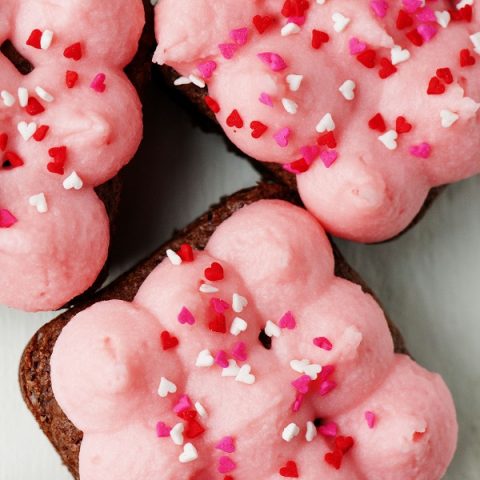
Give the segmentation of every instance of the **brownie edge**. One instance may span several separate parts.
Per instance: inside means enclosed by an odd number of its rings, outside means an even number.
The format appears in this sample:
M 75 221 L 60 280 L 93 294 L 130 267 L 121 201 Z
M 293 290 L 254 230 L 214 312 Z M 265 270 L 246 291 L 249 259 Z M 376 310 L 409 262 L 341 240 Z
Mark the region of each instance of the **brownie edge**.
M 246 189 L 224 198 L 187 227 L 175 233 L 170 241 L 164 244 L 149 257 L 92 297 L 84 300 L 73 308 L 60 315 L 37 331 L 25 349 L 20 363 L 19 374 L 20 387 L 25 403 L 75 479 L 79 480 L 79 456 L 82 434 L 68 419 L 56 401 L 52 391 L 50 375 L 50 359 L 55 343 L 63 328 L 73 316 L 97 302 L 113 299 L 131 301 L 148 275 L 165 257 L 165 251 L 170 248 L 176 250 L 184 243 L 188 243 L 197 249 L 203 249 L 216 228 L 236 211 L 246 205 L 262 199 L 280 199 L 299 205 L 300 203 L 295 193 L 284 186 L 264 182 L 252 188 Z M 364 291 L 373 294 L 364 283 L 356 272 L 348 265 L 334 245 L 335 259 L 335 274 L 360 285 Z M 388 320 L 395 346 L 395 352 L 407 353 L 403 340 L 397 328 Z

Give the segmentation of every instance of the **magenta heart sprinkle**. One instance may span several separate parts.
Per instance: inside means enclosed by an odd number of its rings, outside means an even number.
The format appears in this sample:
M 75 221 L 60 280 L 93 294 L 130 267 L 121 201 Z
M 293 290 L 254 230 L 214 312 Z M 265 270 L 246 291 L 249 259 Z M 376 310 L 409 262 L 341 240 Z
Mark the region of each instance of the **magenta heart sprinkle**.
M 323 425 L 322 425 L 318 428 L 318 432 L 322 435 L 328 437 L 335 437 L 337 434 L 338 429 L 337 425 L 333 422 L 329 422 Z
M 260 94 L 259 101 L 262 103 L 270 107 L 273 107 L 273 102 L 271 98 L 267 93 L 263 92 Z
M 271 52 L 266 52 L 257 54 L 258 58 L 264 63 L 270 67 L 274 72 L 278 72 L 283 70 L 287 68 L 287 65 L 281 56 L 275 53 Z
M 216 313 L 220 313 L 221 314 L 228 310 L 230 306 L 228 303 L 221 299 L 217 298 L 212 298 L 210 302 L 213 309 L 214 309 Z
M 349 48 L 351 55 L 357 55 L 360 53 L 364 52 L 367 48 L 367 44 L 361 41 L 357 38 L 356 37 L 352 37 L 349 41 Z
M 370 5 L 375 14 L 380 18 L 384 18 L 387 14 L 388 6 L 387 2 L 384 0 L 371 0 Z
M 103 93 L 105 91 L 106 87 L 105 83 L 106 77 L 107 76 L 103 73 L 98 73 L 91 82 L 90 87 L 94 90 L 99 93 Z
M 273 138 L 274 138 L 276 142 L 280 147 L 284 148 L 288 146 L 288 139 L 290 135 L 291 131 L 290 128 L 286 127 L 274 134 Z
M 235 470 L 236 466 L 235 462 L 228 457 L 224 456 L 222 456 L 221 458 L 220 456 L 218 468 L 219 473 L 223 474 L 231 472 Z
M 230 32 L 230 38 L 238 45 L 242 46 L 246 44 L 248 40 L 248 36 L 249 32 L 248 28 L 238 28 L 240 29 L 235 29 Z
M 430 157 L 431 153 L 431 145 L 425 142 L 418 145 L 411 146 L 409 150 L 409 151 L 413 156 L 426 159 Z
M 0 209 L 0 228 L 9 228 L 14 225 L 17 221 L 16 217 L 9 211 L 5 209 Z
M 315 146 L 305 146 L 301 147 L 300 151 L 302 156 L 308 164 L 312 164 L 318 156 L 320 152 L 320 151 L 319 147 L 314 145 Z
M 186 395 L 182 395 L 179 400 L 175 405 L 173 408 L 173 411 L 178 414 L 190 408 L 191 406 L 191 402 L 188 396 Z
M 166 424 L 162 422 L 158 422 L 156 426 L 156 433 L 159 438 L 169 437 L 171 429 L 171 428 L 166 425 Z
M 210 79 L 212 76 L 217 67 L 217 63 L 211 60 L 205 62 L 198 65 L 197 68 L 204 79 Z
M 229 366 L 228 357 L 225 351 L 221 350 L 215 355 L 215 363 L 221 367 L 223 368 L 227 368 Z
M 248 357 L 247 353 L 246 344 L 243 342 L 239 342 L 234 345 L 234 346 L 232 350 L 232 356 L 237 360 L 242 361 L 246 361 Z
M 313 339 L 313 344 L 320 348 L 328 351 L 332 350 L 333 346 L 331 342 L 325 337 L 318 337 Z
M 334 150 L 328 150 L 330 151 L 325 151 L 320 154 L 321 159 L 325 166 L 325 167 L 329 168 L 334 164 L 338 157 L 338 153 Z
M 221 450 L 227 453 L 231 453 L 235 452 L 235 447 L 233 438 L 230 436 L 225 436 L 217 443 L 215 448 L 219 450 Z
M 420 24 L 417 28 L 418 33 L 419 33 L 425 42 L 427 42 L 434 38 L 438 31 L 438 30 L 435 26 L 428 24 Z
M 374 413 L 370 411 L 366 411 L 365 413 L 365 417 L 367 424 L 370 429 L 373 429 L 375 425 L 376 419 L 376 417 Z
M 178 318 L 179 323 L 192 325 L 195 323 L 195 319 L 192 314 L 186 307 L 182 307 L 182 308 L 177 318 Z
M 308 393 L 311 380 L 310 376 L 306 375 L 302 375 L 302 376 L 291 382 L 291 384 L 299 393 L 304 394 Z
M 238 46 L 235 44 L 229 43 L 227 44 L 219 44 L 218 47 L 222 55 L 225 59 L 229 59 L 233 58 L 234 55 L 238 49 Z
M 283 315 L 279 321 L 279 324 L 280 328 L 285 329 L 293 330 L 296 326 L 296 321 L 292 313 L 293 312 L 288 311 Z

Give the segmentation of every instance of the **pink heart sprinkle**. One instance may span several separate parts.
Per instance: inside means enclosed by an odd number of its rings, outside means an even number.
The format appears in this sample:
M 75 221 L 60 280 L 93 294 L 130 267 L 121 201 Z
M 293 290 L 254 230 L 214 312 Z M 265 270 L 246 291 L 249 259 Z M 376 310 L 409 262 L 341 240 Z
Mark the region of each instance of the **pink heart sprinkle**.
M 174 405 L 173 410 L 176 414 L 180 413 L 190 408 L 191 406 L 191 402 L 188 396 L 186 395 L 181 395 L 178 402 Z
M 166 424 L 162 422 L 158 422 L 156 426 L 156 433 L 158 438 L 160 438 L 169 437 L 170 435 L 171 428 L 166 425 Z
M 387 2 L 384 0 L 372 0 L 370 4 L 372 9 L 376 15 L 380 18 L 384 18 L 387 14 L 388 6 Z
M 236 466 L 235 462 L 228 457 L 224 456 L 222 456 L 221 458 L 220 456 L 218 468 L 219 473 L 223 474 L 231 472 L 235 470 Z
M 413 13 L 417 11 L 422 5 L 422 0 L 403 0 L 403 5 L 405 9 L 408 13 Z
M 195 319 L 192 314 L 186 307 L 183 307 L 178 315 L 178 321 L 182 324 L 187 324 L 192 325 L 195 323 Z
M 94 90 L 99 93 L 103 93 L 105 91 L 106 87 L 105 83 L 106 77 L 106 75 L 102 73 L 98 73 L 91 82 L 90 87 Z
M 217 298 L 212 298 L 210 302 L 213 309 L 214 309 L 216 313 L 220 313 L 221 314 L 228 310 L 230 306 L 228 303 L 221 299 Z
M 258 58 L 264 63 L 270 67 L 274 72 L 278 72 L 284 70 L 287 66 L 287 65 L 281 56 L 275 53 L 271 52 L 266 52 L 257 54 Z
M 322 435 L 328 437 L 335 437 L 337 434 L 338 428 L 336 423 L 332 422 L 325 423 L 327 424 L 322 425 L 318 428 L 318 432 Z
M 437 34 L 438 30 L 435 26 L 428 24 L 420 24 L 417 28 L 418 33 L 419 33 L 425 42 L 429 41 Z
M 273 107 L 273 102 L 271 98 L 267 93 L 263 92 L 260 94 L 259 101 L 262 103 L 270 107 Z
M 302 376 L 291 382 L 291 384 L 299 393 L 304 394 L 308 393 L 311 380 L 310 376 L 306 375 L 302 375 Z
M 233 58 L 234 55 L 238 49 L 238 46 L 235 44 L 229 43 L 227 44 L 219 44 L 218 47 L 222 55 L 225 59 L 229 59 Z
M 248 28 L 242 28 L 238 29 L 235 29 L 230 32 L 230 37 L 237 45 L 241 45 L 242 46 L 246 44 L 248 40 L 248 36 L 249 32 Z
M 303 402 L 303 398 L 304 398 L 302 394 L 298 393 L 294 402 L 292 406 L 292 411 L 295 413 L 299 411 L 301 407 Z
M 296 325 L 296 321 L 292 313 L 293 312 L 288 311 L 283 315 L 279 321 L 279 324 L 280 328 L 285 329 L 285 328 L 291 330 L 295 329 Z
M 215 355 L 215 363 L 221 367 L 223 368 L 227 368 L 229 366 L 228 357 L 225 351 L 221 350 Z
M 9 211 L 5 209 L 0 209 L 0 228 L 9 228 L 14 225 L 17 221 L 16 217 Z
M 410 146 L 409 151 L 413 156 L 426 159 L 430 157 L 431 153 L 431 145 L 425 142 L 418 145 Z
M 363 52 L 367 49 L 367 45 L 366 43 L 361 41 L 357 38 L 356 37 L 352 37 L 349 41 L 349 48 L 351 55 L 356 55 Z
M 420 22 L 426 22 L 424 23 L 432 22 L 436 22 L 437 20 L 434 11 L 429 7 L 425 7 L 415 15 Z
M 328 351 L 332 350 L 333 346 L 331 342 L 325 337 L 318 337 L 313 339 L 313 344 L 320 348 Z
M 329 168 L 334 164 L 338 157 L 338 153 L 334 150 L 328 150 L 330 151 L 325 151 L 320 154 L 320 157 L 326 168 Z
M 306 20 L 306 17 L 304 16 L 296 16 L 292 17 L 289 17 L 288 19 L 288 23 L 294 23 L 299 26 L 303 26 Z
M 284 148 L 288 146 L 288 139 L 290 135 L 291 131 L 290 128 L 286 127 L 274 134 L 273 138 L 274 138 L 276 142 L 280 147 Z
M 373 429 L 375 425 L 376 417 L 374 413 L 370 411 L 366 411 L 365 413 L 365 417 L 367 424 L 370 429 Z
M 248 357 L 246 346 L 247 345 L 243 342 L 239 342 L 234 345 L 234 346 L 232 350 L 232 356 L 237 360 L 242 361 L 246 361 Z
M 318 156 L 320 152 L 320 150 L 318 146 L 302 146 L 300 150 L 302 156 L 308 164 L 312 164 Z
M 227 453 L 231 453 L 235 452 L 235 447 L 233 438 L 230 436 L 225 436 L 217 443 L 215 448 L 219 450 L 221 450 Z
M 324 380 L 320 385 L 319 392 L 321 396 L 324 396 L 331 392 L 331 391 L 335 389 L 336 385 L 336 383 L 330 380 Z
M 204 79 L 210 79 L 212 76 L 217 67 L 217 63 L 214 61 L 210 60 L 198 65 L 197 68 Z

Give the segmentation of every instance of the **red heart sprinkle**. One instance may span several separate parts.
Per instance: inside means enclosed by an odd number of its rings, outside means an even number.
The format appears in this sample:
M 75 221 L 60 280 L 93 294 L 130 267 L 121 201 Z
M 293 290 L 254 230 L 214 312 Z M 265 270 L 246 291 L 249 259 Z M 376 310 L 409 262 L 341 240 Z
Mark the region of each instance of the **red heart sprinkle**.
M 73 88 L 78 80 L 79 76 L 77 72 L 73 71 L 67 71 L 66 74 L 66 84 L 68 88 Z
M 324 457 L 324 458 L 327 463 L 332 466 L 336 469 L 339 470 L 341 466 L 343 458 L 343 454 L 341 450 L 334 450 L 336 451 L 326 453 Z
M 382 133 L 386 131 L 386 125 L 382 115 L 378 113 L 368 121 L 369 129 L 376 130 Z
M 304 158 L 294 161 L 289 164 L 290 170 L 298 174 L 303 173 L 309 170 L 310 166 Z
M 65 146 L 59 147 L 54 147 L 49 150 L 48 153 L 51 158 L 53 158 L 53 162 L 47 163 L 47 170 L 53 173 L 64 175 L 64 167 L 66 159 L 67 150 Z
M 423 45 L 424 41 L 423 38 L 417 30 L 416 29 L 407 33 L 406 36 L 414 45 L 419 47 Z
M 2 166 L 7 169 L 15 168 L 24 165 L 24 163 L 22 159 L 16 153 L 12 152 L 6 152 L 5 155 L 5 160 Z
M 226 122 L 228 126 L 234 128 L 232 127 L 242 128 L 244 124 L 243 120 L 240 115 L 238 111 L 234 109 L 227 119 Z
M 216 101 L 211 97 L 207 95 L 205 98 L 205 102 L 209 109 L 214 113 L 219 113 L 220 111 L 220 107 L 217 101 Z
M 325 32 L 313 29 L 312 34 L 312 47 L 315 49 L 319 49 L 325 43 L 329 42 L 330 38 L 330 36 Z
M 163 350 L 167 350 L 175 347 L 178 346 L 179 342 L 177 338 L 173 336 L 167 331 L 163 331 L 161 334 L 161 341 Z
M 197 437 L 205 432 L 205 428 L 196 420 L 189 420 L 185 429 L 185 435 L 187 438 L 192 439 Z
M 473 10 L 471 5 L 466 5 L 466 6 L 459 10 L 453 9 L 455 10 L 449 10 L 449 12 L 453 21 L 464 21 L 471 22 L 473 15 Z
M 396 25 L 397 29 L 401 30 L 405 28 L 407 28 L 413 26 L 414 21 L 412 17 L 406 12 L 404 10 L 400 10 L 397 18 Z
M 354 441 L 352 437 L 350 436 L 339 436 L 335 438 L 335 443 L 336 449 L 340 450 L 344 453 L 348 452 L 353 446 L 354 445 Z
M 392 64 L 390 60 L 386 58 L 382 58 L 380 61 L 381 68 L 379 71 L 379 75 L 381 79 L 385 79 L 389 77 L 397 72 L 397 68 Z
M 1 151 L 5 151 L 8 141 L 8 135 L 5 133 L 1 133 L 0 136 L 0 149 Z
M 437 77 L 432 77 L 429 83 L 428 90 L 427 88 L 427 93 L 430 95 L 439 95 L 444 93 L 446 89 L 446 88 Z
M 212 281 L 218 281 L 223 279 L 224 277 L 224 271 L 222 265 L 217 262 L 213 262 L 210 267 L 206 268 L 204 272 L 204 274 L 207 280 Z
M 213 319 L 209 322 L 208 327 L 210 330 L 219 333 L 226 333 L 226 320 L 224 315 L 216 313 Z
M 451 71 L 450 68 L 440 68 L 436 71 L 436 75 L 446 83 L 449 84 L 453 83 L 453 76 Z
M 317 140 L 317 144 L 320 146 L 326 146 L 330 148 L 336 148 L 337 144 L 337 142 L 333 131 L 331 131 L 319 136 Z
M 196 418 L 198 412 L 194 409 L 188 408 L 185 410 L 183 410 L 177 414 L 178 417 L 188 421 L 190 421 Z
M 256 139 L 260 138 L 268 129 L 268 127 L 261 122 L 257 121 L 252 121 L 250 125 L 250 127 L 252 130 L 251 136 Z
M 262 34 L 271 26 L 274 21 L 273 17 L 267 16 L 256 15 L 253 19 L 252 21 L 257 30 L 260 34 Z
M 412 129 L 412 125 L 407 121 L 405 117 L 401 116 L 399 116 L 396 120 L 396 130 L 398 134 L 402 134 L 410 132 Z
M 465 67 L 472 66 L 476 63 L 476 60 L 468 49 L 462 49 L 460 53 L 460 63 L 461 67 Z
M 40 125 L 42 126 L 39 126 L 33 136 L 34 140 L 38 142 L 39 142 L 43 141 L 49 129 L 49 126 L 45 125 Z
M 26 112 L 32 116 L 34 116 L 39 114 L 45 111 L 44 107 L 41 104 L 35 97 L 29 97 L 27 105 L 25 108 Z
M 366 67 L 371 69 L 375 67 L 376 59 L 376 52 L 370 49 L 367 49 L 356 57 L 358 61 L 364 65 Z
M 187 262 L 192 262 L 194 259 L 193 251 L 192 247 L 188 244 L 182 244 L 177 254 L 181 257 L 182 261 Z
M 309 7 L 309 0 L 286 0 L 281 11 L 282 15 L 287 18 L 292 17 L 300 17 L 304 16 L 305 12 Z
M 75 60 L 76 61 L 80 60 L 82 57 L 82 49 L 81 44 L 78 42 L 67 47 L 64 51 L 64 57 Z
M 284 467 L 280 468 L 279 473 L 282 477 L 294 478 L 298 478 L 299 477 L 298 473 L 298 469 L 297 466 L 295 462 L 290 460 L 291 461 L 287 461 L 286 465 Z
M 39 29 L 34 29 L 31 33 L 29 37 L 26 42 L 27 45 L 33 47 L 37 49 L 41 49 L 41 41 L 42 33 Z

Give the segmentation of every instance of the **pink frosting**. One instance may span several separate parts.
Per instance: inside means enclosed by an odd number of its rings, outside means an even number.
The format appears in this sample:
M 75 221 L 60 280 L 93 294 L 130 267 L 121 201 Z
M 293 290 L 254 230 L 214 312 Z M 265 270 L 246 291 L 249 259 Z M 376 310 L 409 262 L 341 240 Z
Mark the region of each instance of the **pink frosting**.
M 480 14 L 477 6 L 473 6 L 473 19 L 469 23 L 470 5 L 452 16 L 453 3 L 445 0 L 429 1 L 421 8 L 422 2 L 355 0 L 315 1 L 291 0 L 290 4 L 310 4 L 302 17 L 288 19 L 280 13 L 284 0 L 246 1 L 226 0 L 220 3 L 212 0 L 163 0 L 156 6 L 156 32 L 159 45 L 153 61 L 172 66 L 183 76 L 201 75 L 200 65 L 214 60 L 216 68 L 206 81 L 210 95 L 218 104 L 217 118 L 231 140 L 250 156 L 261 161 L 281 163 L 289 171 L 297 173 L 299 191 L 308 209 L 334 234 L 359 241 L 380 241 L 396 235 L 412 222 L 432 187 L 454 182 L 480 172 L 478 153 L 480 145 L 478 109 L 480 98 L 480 37 L 470 37 L 480 31 Z M 328 112 L 332 115 L 337 146 L 317 145 L 321 121 Z M 438 68 L 449 68 L 453 78 L 449 84 L 443 76 L 436 79 L 445 90 L 442 95 L 427 94 L 428 87 Z M 369 120 L 379 113 L 385 118 L 385 133 L 369 128 Z M 387 136 L 398 135 L 395 150 L 389 150 L 378 138 L 390 131 Z M 382 68 L 386 73 L 393 68 L 389 64 L 394 46 L 402 47 L 395 51 L 396 72 L 382 80 L 379 75 Z M 248 28 L 248 41 L 243 45 L 239 44 L 232 30 Z M 442 126 L 441 112 L 445 110 L 455 115 L 455 121 L 447 127 Z M 226 59 L 218 45 L 233 44 L 235 48 L 232 59 Z M 402 116 L 413 126 L 407 133 L 401 124 L 397 135 L 397 118 Z M 269 25 L 251 21 L 255 15 L 268 16 L 274 21 Z M 370 53 L 375 53 L 374 69 L 367 68 L 357 58 L 367 63 Z M 317 49 L 312 47 L 313 29 L 321 32 L 315 41 Z M 405 15 L 397 28 L 397 18 L 402 7 Z M 262 133 L 252 122 L 260 122 L 264 127 Z M 288 75 L 304 76 L 299 87 L 297 79 Z M 462 49 L 464 57 L 464 67 L 459 63 Z M 423 42 L 422 46 L 417 46 L 410 40 Z
M 89 287 L 98 275 L 106 259 L 109 242 L 109 223 L 104 206 L 92 189 L 112 178 L 131 159 L 137 148 L 142 134 L 141 104 L 123 69 L 133 58 L 144 23 L 143 5 L 140 0 L 119 0 L 114 2 L 42 0 L 3 0 L 0 9 L 0 44 L 10 39 L 18 51 L 34 65 L 34 71 L 23 77 L 5 56 L 0 55 L 0 208 L 15 217 L 15 223 L 0 221 L 0 303 L 27 310 L 56 309 Z M 18 93 L 19 88 L 26 89 L 35 109 L 24 108 Z M 22 165 L 6 169 L 13 154 L 21 159 Z M 66 157 L 55 154 L 54 147 L 66 147 Z
M 149 275 L 132 303 L 116 300 L 99 303 L 80 313 L 62 330 L 51 359 L 51 377 L 55 397 L 66 414 L 84 434 L 80 456 L 81 480 L 181 479 L 212 480 L 230 472 L 235 479 L 276 479 L 294 467 L 302 479 L 436 480 L 442 478 L 455 450 L 457 427 L 454 407 L 449 391 L 440 377 L 421 368 L 407 356 L 394 354 L 391 335 L 380 306 L 357 285 L 333 275 L 334 260 L 328 238 L 314 218 L 305 211 L 282 201 L 260 201 L 237 212 L 217 229 L 204 252 L 195 252 L 193 261 L 175 265 L 179 259 L 170 252 L 173 261 L 165 260 Z M 272 334 L 270 351 L 258 340 L 261 330 L 263 340 Z M 197 451 L 189 463 L 181 463 L 190 452 L 191 443 Z M 309 422 L 319 418 L 323 425 L 318 429 Z M 219 290 L 206 294 L 205 285 Z M 334 458 L 342 460 L 336 470 Z

